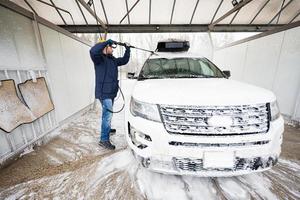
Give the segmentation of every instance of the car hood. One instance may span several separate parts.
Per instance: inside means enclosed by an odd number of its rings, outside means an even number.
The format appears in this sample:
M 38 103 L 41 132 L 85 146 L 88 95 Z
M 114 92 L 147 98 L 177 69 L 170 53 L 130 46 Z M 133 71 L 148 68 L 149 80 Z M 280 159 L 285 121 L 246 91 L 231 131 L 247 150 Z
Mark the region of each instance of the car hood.
M 133 98 L 140 101 L 156 104 L 179 105 L 196 105 L 205 106 L 212 105 L 210 106 L 235 105 L 245 105 L 265 103 L 271 102 L 276 100 L 275 96 L 271 91 L 248 84 L 223 78 L 192 78 L 190 79 L 149 79 L 137 82 L 132 94 Z

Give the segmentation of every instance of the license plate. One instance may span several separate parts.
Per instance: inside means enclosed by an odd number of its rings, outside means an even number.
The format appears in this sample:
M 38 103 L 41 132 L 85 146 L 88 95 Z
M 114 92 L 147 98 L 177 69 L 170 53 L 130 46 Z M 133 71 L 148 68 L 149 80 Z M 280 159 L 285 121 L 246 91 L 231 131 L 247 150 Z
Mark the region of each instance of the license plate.
M 203 166 L 205 169 L 210 168 L 233 168 L 234 166 L 234 152 L 205 152 L 204 155 L 204 161 Z

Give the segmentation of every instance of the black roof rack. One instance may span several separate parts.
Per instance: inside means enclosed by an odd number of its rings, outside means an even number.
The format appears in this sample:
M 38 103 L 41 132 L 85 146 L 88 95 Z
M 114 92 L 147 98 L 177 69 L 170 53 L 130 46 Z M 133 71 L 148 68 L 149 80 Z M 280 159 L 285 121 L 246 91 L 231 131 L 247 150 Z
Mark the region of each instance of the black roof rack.
M 189 41 L 173 40 L 168 40 L 166 41 L 162 41 L 158 42 L 156 51 L 161 52 L 173 52 L 188 51 L 188 50 L 190 46 Z

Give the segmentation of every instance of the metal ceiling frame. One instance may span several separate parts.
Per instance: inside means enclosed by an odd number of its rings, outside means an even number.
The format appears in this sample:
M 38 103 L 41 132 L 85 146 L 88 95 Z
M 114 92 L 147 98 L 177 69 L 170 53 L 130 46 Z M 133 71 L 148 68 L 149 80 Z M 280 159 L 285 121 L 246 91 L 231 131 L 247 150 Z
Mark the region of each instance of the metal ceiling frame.
M 281 13 L 280 13 L 277 19 L 276 25 L 277 23 L 278 25 L 280 17 Z M 282 0 L 282 2 L 281 9 L 282 9 L 285 3 L 285 0 Z
M 192 21 L 194 17 L 196 11 L 200 0 L 197 0 L 196 4 L 193 10 L 192 17 L 191 15 L 190 23 L 188 24 L 192 24 Z
M 75 24 L 72 14 L 68 11 L 59 7 L 58 8 L 55 4 L 51 4 L 42 0 L 35 0 L 41 3 L 49 6 L 56 9 L 56 10 L 59 14 L 60 17 L 61 15 L 62 20 L 65 22 L 60 13 L 58 10 L 62 11 L 68 14 L 69 14 L 70 17 L 73 23 L 74 26 Z
M 130 24 L 122 24 L 116 25 L 111 23 L 108 28 L 108 33 L 147 33 L 170 32 L 209 32 L 208 24 L 150 24 L 142 24 L 138 25 Z M 219 24 L 214 26 L 214 32 L 260 32 L 272 30 L 272 29 L 281 27 L 283 25 L 270 24 L 272 25 L 262 25 L 256 24 L 250 25 L 246 24 L 246 25 L 233 24 L 229 26 L 226 24 Z M 99 28 L 95 25 L 88 25 L 90 26 L 82 25 L 59 25 L 60 27 L 65 29 L 73 33 L 99 33 Z M 105 32 L 102 29 L 101 32 Z
M 232 23 L 238 14 L 240 12 L 241 8 L 238 10 L 237 10 L 235 14 L 231 20 L 229 24 L 233 24 Z
M 51 3 L 57 12 L 64 23 L 66 26 L 67 24 L 65 20 L 62 15 L 53 1 L 54 0 L 50 0 Z
M 170 23 L 168 24 L 172 24 L 173 16 L 176 3 L 176 0 L 173 0 L 172 13 L 171 11 Z
M 4 7 L 13 11 L 19 14 L 32 20 L 36 20 L 38 23 L 50 28 L 78 41 L 89 46 L 92 46 L 91 42 L 88 41 L 84 39 L 80 38 L 64 29 L 41 17 L 37 15 L 35 16 L 34 17 L 34 13 L 29 11 L 26 9 L 8 0 L 1 0 L 0 2 L 0 6 Z
M 128 7 L 128 0 L 125 0 L 127 13 L 128 13 L 127 17 L 128 21 L 128 24 L 130 24 L 130 16 L 128 12 L 129 12 Z
M 86 24 L 87 25 L 88 25 L 88 21 L 87 21 L 85 16 L 80 5 L 79 6 L 78 0 L 75 0 L 76 3 L 83 17 Z
M 102 8 L 106 21 L 107 24 L 109 24 L 108 18 L 106 12 L 106 10 L 104 6 L 103 0 L 100 0 L 100 1 Z
M 152 0 L 149 0 L 149 24 L 151 24 L 151 12 L 152 4 Z
M 119 23 L 120 25 L 129 14 L 133 9 L 140 1 L 141 0 L 137 0 L 135 3 L 129 10 L 125 15 L 120 21 Z
M 253 0 L 244 0 L 241 2 L 229 11 L 222 16 L 220 17 L 209 25 L 209 30 L 213 30 L 215 25 L 217 24 L 224 19 L 229 16 L 233 13 L 240 9 L 252 1 Z
M 35 14 L 36 15 L 38 15 L 34 8 L 33 8 L 27 0 L 24 0 L 24 1 L 27 5 Z
M 278 15 L 280 15 L 280 14 L 289 4 L 293 2 L 293 0 L 290 0 L 287 4 L 280 9 L 277 13 L 271 20 L 268 24 L 271 24 Z
M 101 26 L 105 31 L 107 28 L 106 24 L 98 17 L 96 13 L 94 13 L 92 9 L 86 4 L 84 0 L 78 0 L 81 5 L 97 20 L 97 22 L 99 22 Z
M 292 23 L 300 14 L 300 10 L 289 22 L 288 24 Z
M 271 0 L 267 0 L 257 13 L 250 22 L 249 24 L 252 24 L 253 22 L 262 11 L 265 7 L 270 1 Z
M 298 22 L 295 22 L 281 26 L 278 26 L 278 28 L 275 28 L 271 30 L 263 32 L 259 34 L 251 36 L 250 37 L 239 40 L 224 46 L 220 48 L 215 49 L 218 50 L 226 48 L 240 44 L 254 40 L 270 35 L 284 31 L 300 26 L 300 21 L 296 21 Z
M 221 0 L 215 12 L 214 13 L 214 14 L 211 20 L 210 24 L 212 24 L 214 20 L 216 15 L 220 8 L 224 0 Z

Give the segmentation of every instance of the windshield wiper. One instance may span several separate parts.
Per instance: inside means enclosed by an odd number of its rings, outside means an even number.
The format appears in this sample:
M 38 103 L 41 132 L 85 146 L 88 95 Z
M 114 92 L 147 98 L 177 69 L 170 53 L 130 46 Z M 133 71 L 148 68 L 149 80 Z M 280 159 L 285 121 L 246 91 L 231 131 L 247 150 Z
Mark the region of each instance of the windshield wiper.
M 138 80 L 142 80 L 151 79 L 160 79 L 163 77 L 154 76 L 150 77 L 152 76 L 148 77 L 142 75 L 138 77 Z

